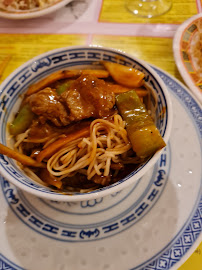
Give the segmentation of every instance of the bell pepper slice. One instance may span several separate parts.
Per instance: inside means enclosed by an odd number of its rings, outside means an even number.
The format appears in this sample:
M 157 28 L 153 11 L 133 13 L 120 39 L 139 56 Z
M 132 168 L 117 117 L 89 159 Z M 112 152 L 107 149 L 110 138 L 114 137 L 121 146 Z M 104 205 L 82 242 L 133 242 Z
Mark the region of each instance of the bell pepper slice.
M 26 131 L 26 130 L 30 125 L 34 117 L 34 113 L 33 113 L 29 104 L 25 104 L 20 110 L 19 112 L 15 118 L 11 124 L 10 122 L 9 129 L 11 134 L 16 136 L 17 135 Z
M 132 90 L 128 92 L 123 93 L 116 96 L 116 104 L 120 114 L 123 118 L 126 123 L 126 129 L 133 149 L 137 156 L 141 158 L 146 158 L 152 155 L 157 151 L 164 147 L 166 145 L 159 131 L 155 125 L 153 120 L 146 109 L 144 104 L 141 101 L 136 92 Z

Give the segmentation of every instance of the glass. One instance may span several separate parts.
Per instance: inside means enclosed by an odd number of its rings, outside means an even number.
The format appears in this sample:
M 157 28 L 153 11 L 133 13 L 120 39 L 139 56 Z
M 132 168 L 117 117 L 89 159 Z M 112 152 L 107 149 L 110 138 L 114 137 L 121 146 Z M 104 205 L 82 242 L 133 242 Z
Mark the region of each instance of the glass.
M 172 0 L 126 0 L 125 4 L 126 4 L 127 9 L 133 13 L 135 15 L 141 17 L 145 17 L 149 18 L 161 15 L 169 11 L 172 5 Z

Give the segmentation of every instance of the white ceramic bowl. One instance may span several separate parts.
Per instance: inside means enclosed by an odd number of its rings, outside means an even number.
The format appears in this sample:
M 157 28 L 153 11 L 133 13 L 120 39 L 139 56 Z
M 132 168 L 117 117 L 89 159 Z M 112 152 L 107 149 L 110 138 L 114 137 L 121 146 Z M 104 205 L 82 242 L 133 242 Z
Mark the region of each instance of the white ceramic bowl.
M 172 107 L 170 97 L 167 88 L 154 70 L 146 63 L 118 50 L 100 47 L 88 46 L 80 46 L 76 47 L 70 47 L 53 50 L 38 56 L 21 66 L 4 81 L 0 87 L 0 99 L 3 103 L 0 103 L 0 122 L 2 123 L 0 127 L 0 142 L 6 146 L 9 135 L 6 126 L 9 121 L 17 111 L 20 103 L 20 96 L 27 90 L 28 86 L 40 80 L 50 74 L 58 70 L 65 69 L 80 69 L 88 67 L 94 62 L 102 60 L 111 61 L 137 68 L 145 73 L 145 80 L 152 89 L 157 99 L 157 106 L 155 112 L 156 124 L 165 142 L 167 143 L 170 135 L 172 120 Z M 52 200 L 63 201 L 78 201 L 94 199 L 108 195 L 121 190 L 140 179 L 157 161 L 162 151 L 159 151 L 149 159 L 149 160 L 136 170 L 123 179 L 109 186 L 84 194 L 78 193 L 70 195 L 59 194 L 47 187 L 42 186 L 26 176 L 24 172 L 17 166 L 15 161 L 5 156 L 0 155 L 0 172 L 4 177 L 18 187 L 37 196 Z M 166 113 L 161 113 L 163 109 Z
M 29 19 L 39 17 L 50 14 L 50 13 L 54 12 L 63 7 L 72 1 L 73 0 L 55 0 L 55 3 L 41 9 L 35 8 L 37 9 L 25 10 L 19 10 L 13 11 L 5 10 L 0 8 L 0 17 L 10 19 L 20 20 L 23 19 Z

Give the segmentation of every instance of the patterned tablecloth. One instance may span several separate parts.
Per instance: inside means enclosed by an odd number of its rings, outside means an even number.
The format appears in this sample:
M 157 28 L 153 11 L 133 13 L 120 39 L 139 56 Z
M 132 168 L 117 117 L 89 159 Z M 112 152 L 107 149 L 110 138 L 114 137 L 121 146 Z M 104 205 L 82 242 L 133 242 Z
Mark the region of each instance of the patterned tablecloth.
M 150 19 L 137 18 L 126 10 L 124 0 L 75 0 L 55 13 L 39 18 L 22 21 L 16 21 L 4 19 L 0 19 L 0 83 L 13 71 L 24 62 L 37 55 L 52 49 L 66 46 L 87 44 L 100 45 L 120 49 L 163 69 L 183 82 L 174 60 L 172 47 L 174 34 L 181 23 L 195 14 L 202 12 L 202 0 L 173 0 L 173 5 L 171 10 L 164 15 Z M 202 242 L 190 258 L 178 269 L 182 270 L 202 270 Z

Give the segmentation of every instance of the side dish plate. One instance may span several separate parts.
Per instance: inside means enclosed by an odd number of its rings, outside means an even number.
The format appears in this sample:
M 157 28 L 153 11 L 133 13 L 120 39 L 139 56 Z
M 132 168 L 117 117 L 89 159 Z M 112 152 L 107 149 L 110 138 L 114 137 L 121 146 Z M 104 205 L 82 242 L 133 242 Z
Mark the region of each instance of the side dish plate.
M 202 13 L 192 17 L 183 23 L 178 29 L 175 34 L 173 44 L 173 48 L 175 60 L 180 73 L 188 87 L 194 94 L 198 100 L 202 103 L 202 52 L 200 47 L 202 42 Z
M 43 16 L 51 13 L 56 11 L 61 8 L 73 1 L 74 0 L 55 0 L 54 3 L 49 6 L 45 7 L 41 9 L 26 10 L 20 11 L 14 11 L 4 10 L 0 8 L 0 17 L 10 19 L 17 19 L 15 20 L 22 19 L 29 19 Z

